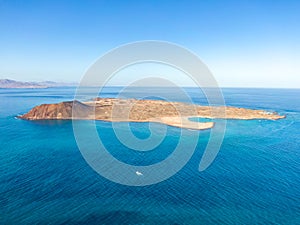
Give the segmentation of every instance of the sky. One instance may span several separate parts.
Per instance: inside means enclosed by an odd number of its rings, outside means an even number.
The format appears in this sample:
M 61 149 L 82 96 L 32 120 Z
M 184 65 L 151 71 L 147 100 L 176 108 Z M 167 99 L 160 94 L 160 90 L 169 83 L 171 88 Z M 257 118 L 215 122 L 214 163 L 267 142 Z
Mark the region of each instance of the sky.
M 97 59 L 108 51 L 121 45 L 132 42 L 146 40 L 159 40 L 171 42 L 187 48 L 196 54 L 208 67 L 221 87 L 255 87 L 300 88 L 300 1 L 278 0 L 252 0 L 224 1 L 220 0 L 174 1 L 143 1 L 139 0 L 118 1 L 114 0 L 100 1 L 78 1 L 0 0 L 0 79 L 7 78 L 24 81 L 43 81 L 47 80 L 67 82 L 79 82 L 87 70 Z M 121 75 L 111 85 L 121 85 L 129 79 Z M 189 81 L 183 77 L 179 79 L 182 85 L 189 86 Z M 165 73 L 165 79 L 170 79 L 179 74 Z

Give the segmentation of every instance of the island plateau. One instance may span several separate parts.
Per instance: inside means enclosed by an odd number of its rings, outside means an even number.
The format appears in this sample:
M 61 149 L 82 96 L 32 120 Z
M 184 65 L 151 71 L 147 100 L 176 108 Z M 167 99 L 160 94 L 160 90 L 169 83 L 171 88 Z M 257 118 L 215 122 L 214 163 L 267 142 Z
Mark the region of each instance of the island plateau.
M 78 120 L 98 120 L 116 122 L 128 121 L 131 122 L 155 122 L 177 127 L 183 128 L 200 130 L 212 128 L 214 126 L 214 122 L 197 122 L 189 120 L 191 117 L 215 119 L 232 119 L 249 120 L 258 119 L 275 120 L 284 118 L 286 117 L 275 112 L 270 112 L 262 110 L 223 106 L 205 106 L 193 104 L 189 104 L 180 102 L 171 102 L 160 100 L 132 99 L 108 98 L 97 98 L 86 102 L 81 102 L 76 100 L 52 104 L 44 104 L 34 107 L 26 114 L 19 116 L 19 118 L 29 120 L 69 120 L 73 119 Z

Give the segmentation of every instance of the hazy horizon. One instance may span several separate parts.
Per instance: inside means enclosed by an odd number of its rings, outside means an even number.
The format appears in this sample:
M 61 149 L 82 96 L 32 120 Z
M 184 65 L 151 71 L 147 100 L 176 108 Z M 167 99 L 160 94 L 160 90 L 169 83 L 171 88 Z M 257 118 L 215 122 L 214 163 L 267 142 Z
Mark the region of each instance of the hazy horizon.
M 52 82 L 59 83 L 64 83 L 69 85 L 67 86 L 54 86 L 53 88 L 77 87 L 78 84 L 79 86 L 79 82 L 63 82 L 52 80 L 32 81 L 22 80 L 24 81 L 7 78 L 0 78 L 0 80 L 5 79 L 16 81 L 34 83 Z M 226 89 L 300 89 L 299 87 L 254 87 L 248 86 L 250 87 L 234 86 L 219 86 L 219 88 Z M 166 88 L 177 88 L 177 87 L 164 85 L 131 85 L 131 87 L 138 88 L 145 88 L 143 87 L 150 88 L 161 88 L 159 87 Z M 128 87 L 128 85 L 124 85 L 113 84 L 104 86 L 103 87 L 119 87 L 121 88 L 124 87 Z M 193 85 L 195 86 L 179 86 L 179 87 L 186 88 L 217 88 L 215 87 L 201 87 L 197 86 Z M 80 86 L 82 87 L 93 88 L 97 88 L 100 86 L 94 85 L 89 85 L 87 86 Z

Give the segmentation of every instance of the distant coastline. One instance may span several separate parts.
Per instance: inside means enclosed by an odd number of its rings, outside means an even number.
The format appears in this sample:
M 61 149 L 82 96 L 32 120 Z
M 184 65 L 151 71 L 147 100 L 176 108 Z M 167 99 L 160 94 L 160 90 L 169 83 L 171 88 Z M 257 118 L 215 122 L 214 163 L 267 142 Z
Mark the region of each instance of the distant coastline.
M 78 84 L 74 83 L 70 83 L 56 82 L 51 81 L 33 82 L 25 82 L 8 79 L 0 79 L 0 88 L 3 89 L 23 88 L 28 89 L 41 89 L 53 87 L 68 87 L 75 86 Z

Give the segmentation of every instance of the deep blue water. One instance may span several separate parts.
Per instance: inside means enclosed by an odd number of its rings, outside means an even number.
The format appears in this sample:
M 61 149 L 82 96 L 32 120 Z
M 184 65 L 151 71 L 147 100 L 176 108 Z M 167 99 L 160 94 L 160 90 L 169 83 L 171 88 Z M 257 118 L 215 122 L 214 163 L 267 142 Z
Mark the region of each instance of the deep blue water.
M 26 112 L 33 107 L 42 103 L 51 103 L 74 99 L 74 88 L 52 88 L 37 90 L 11 89 L 0 89 L 0 224 L 300 224 L 300 90 L 292 89 L 224 89 L 223 93 L 227 104 L 233 106 L 273 110 L 286 115 L 286 119 L 277 121 L 257 120 L 250 121 L 228 120 L 225 137 L 217 158 L 207 170 L 199 173 L 198 168 L 210 131 L 202 131 L 196 150 L 190 161 L 176 175 L 161 183 L 143 187 L 126 186 L 114 183 L 100 176 L 88 166 L 77 147 L 73 134 L 71 121 L 47 121 L 33 122 L 16 119 L 16 115 Z M 110 122 L 96 122 L 98 132 L 113 155 L 123 161 L 133 164 L 149 164 L 158 162 L 171 154 L 180 133 L 180 128 L 168 127 L 167 136 L 159 147 L 151 152 L 139 153 L 132 153 L 117 141 Z M 149 134 L 148 123 L 131 123 L 131 129 L 138 138 L 147 138 Z M 204 96 L 195 89 L 187 89 L 195 103 L 207 104 Z M 114 97 L 119 92 L 118 88 L 106 88 L 103 97 Z M 138 92 L 148 90 L 136 90 L 131 93 L 133 97 L 138 96 Z M 168 94 L 176 100 L 177 95 L 167 90 Z M 87 96 L 82 96 L 83 100 L 90 95 L 87 89 Z M 158 132 L 162 125 L 156 124 Z

